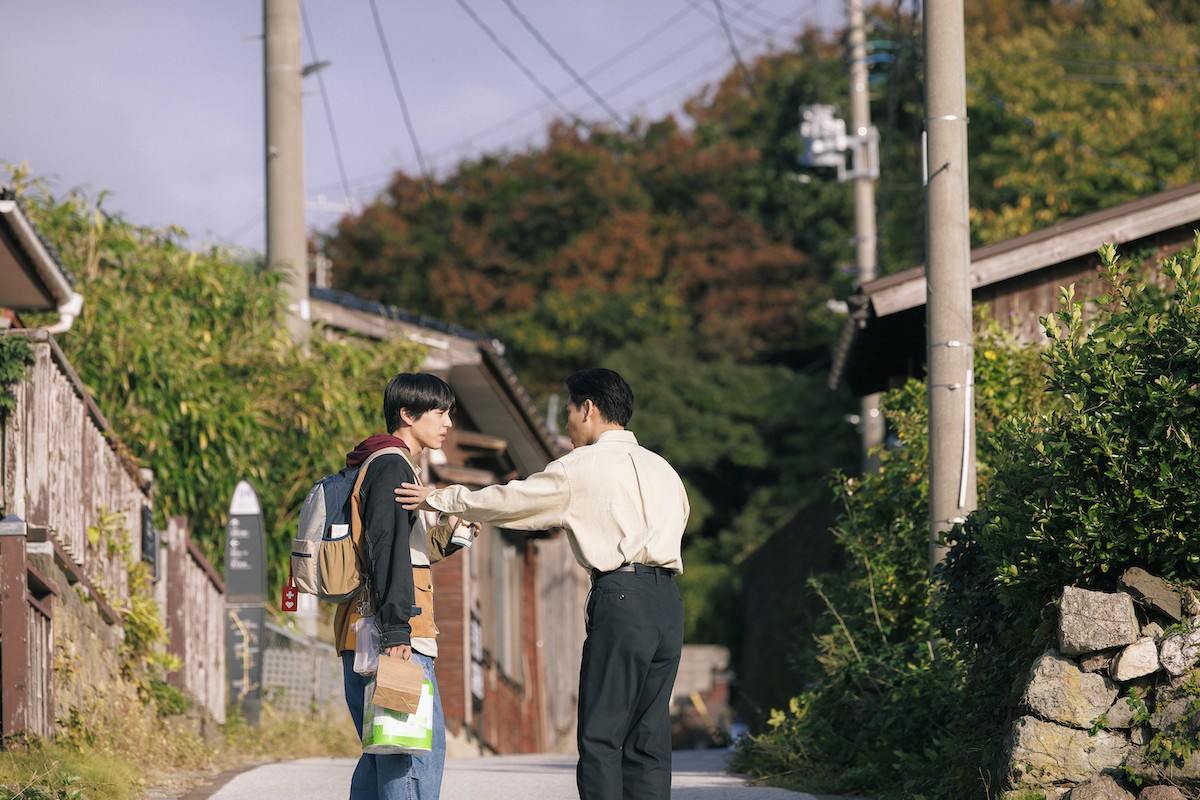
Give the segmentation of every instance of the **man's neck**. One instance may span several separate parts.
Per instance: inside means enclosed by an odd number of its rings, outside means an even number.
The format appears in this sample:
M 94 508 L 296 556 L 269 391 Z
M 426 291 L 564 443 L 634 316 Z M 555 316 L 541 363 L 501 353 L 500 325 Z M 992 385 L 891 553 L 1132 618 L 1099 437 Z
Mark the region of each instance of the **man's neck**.
M 620 431 L 624 430 L 623 426 L 612 424 L 608 424 L 600 427 L 594 432 L 594 436 L 589 437 L 588 445 L 594 444 L 605 433 L 613 431 Z
M 390 434 L 402 440 L 407 446 L 410 453 L 414 456 L 418 455 L 423 450 L 422 446 L 416 440 L 412 433 L 411 427 L 401 427 Z

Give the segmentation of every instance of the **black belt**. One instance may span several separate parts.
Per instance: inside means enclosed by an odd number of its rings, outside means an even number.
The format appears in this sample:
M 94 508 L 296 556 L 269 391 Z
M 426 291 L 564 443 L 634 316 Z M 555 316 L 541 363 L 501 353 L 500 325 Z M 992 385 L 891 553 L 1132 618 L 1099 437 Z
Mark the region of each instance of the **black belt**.
M 651 574 L 663 577 L 673 578 L 675 574 L 673 570 L 665 567 L 647 565 L 639 563 L 634 563 L 630 564 L 625 564 L 609 572 L 603 572 L 593 568 L 591 575 L 593 581 L 603 576 L 618 573 L 628 573 Z

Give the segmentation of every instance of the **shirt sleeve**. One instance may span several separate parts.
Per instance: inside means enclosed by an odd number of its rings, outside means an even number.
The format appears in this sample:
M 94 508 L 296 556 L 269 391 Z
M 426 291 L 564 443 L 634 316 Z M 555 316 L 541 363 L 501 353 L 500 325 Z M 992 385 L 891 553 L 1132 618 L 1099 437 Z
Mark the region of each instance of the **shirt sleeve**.
M 439 511 L 461 515 L 472 521 L 492 523 L 516 530 L 543 530 L 562 526 L 569 504 L 571 492 L 565 469 L 557 462 L 552 462 L 545 470 L 523 479 L 473 490 L 461 485 L 455 485 L 435 490 L 427 498 L 428 504 Z
M 410 619 L 415 603 L 410 546 L 410 536 L 415 513 L 406 511 L 394 499 L 393 490 L 403 482 L 414 482 L 415 478 L 403 458 L 397 455 L 382 455 L 370 464 L 363 486 L 363 529 L 367 540 L 371 579 L 377 607 L 376 616 L 383 648 L 412 643 Z

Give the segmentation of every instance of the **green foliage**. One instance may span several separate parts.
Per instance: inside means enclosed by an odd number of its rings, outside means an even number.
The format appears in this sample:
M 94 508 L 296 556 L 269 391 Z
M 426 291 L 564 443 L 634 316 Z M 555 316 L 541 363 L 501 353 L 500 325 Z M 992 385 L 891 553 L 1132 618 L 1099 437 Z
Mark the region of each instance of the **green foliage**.
M 261 272 L 224 250 L 190 251 L 176 243 L 177 231 L 142 229 L 104 211 L 76 191 L 57 201 L 39 183 L 19 185 L 31 217 L 68 266 L 88 281 L 86 312 L 60 342 L 119 437 L 155 473 L 159 519 L 180 514 L 190 519 L 193 536 L 213 563 L 221 564 L 228 504 L 237 481 L 249 479 L 263 505 L 271 586 L 282 584 L 295 513 L 313 479 L 341 467 L 343 454 L 362 438 L 381 429 L 380 398 L 387 377 L 420 364 L 421 349 L 407 342 L 366 343 L 328 340 L 316 330 L 307 353 L 293 345 L 286 335 L 278 276 Z
M 1044 321 L 1053 344 L 1047 355 L 1051 385 L 1066 405 L 1043 420 L 1032 416 L 1012 420 L 1000 434 L 1005 444 L 1000 479 L 977 517 L 977 538 L 994 567 L 1002 601 L 1030 611 L 1051 600 L 1063 584 L 1100 588 L 1111 585 L 1122 570 L 1136 565 L 1169 579 L 1194 577 L 1200 564 L 1200 545 L 1193 534 L 1200 522 L 1200 467 L 1194 458 L 1193 441 L 1200 441 L 1200 418 L 1195 400 L 1200 362 L 1200 257 L 1194 249 L 1163 261 L 1160 276 L 1170 285 L 1166 291 L 1135 277 L 1118 260 L 1113 246 L 1100 248 L 1109 292 L 1099 300 L 1104 315 L 1091 324 L 1070 288 L 1063 291 L 1061 311 Z
M 1200 718 L 1200 671 L 1192 670 L 1180 682 L 1178 688 L 1178 697 L 1187 699 L 1187 703 L 1177 718 L 1172 721 L 1168 727 L 1156 731 L 1150 741 L 1145 744 L 1144 751 L 1150 762 L 1170 767 L 1182 767 L 1200 747 L 1200 732 L 1196 723 Z
M 981 794 L 981 766 L 998 762 L 1002 719 L 994 715 L 1013 673 L 993 672 L 984 677 L 963 661 L 959 642 L 940 633 L 940 606 L 947 592 L 929 578 L 927 411 L 924 384 L 914 381 L 885 395 L 881 406 L 895 442 L 879 454 L 880 468 L 859 478 L 842 477 L 837 488 L 844 509 L 833 532 L 847 556 L 844 571 L 811 580 L 810 586 L 828 606 L 828 617 L 817 629 L 815 652 L 797 667 L 812 689 L 796 698 L 788 712 L 774 712 L 770 729 L 742 744 L 737 766 L 753 775 L 786 776 L 785 782 L 809 791 L 869 793 L 874 798 L 959 798 Z M 1054 401 L 1044 394 L 1045 374 L 1038 350 L 1020 346 L 995 324 L 984 320 L 976 337 L 976 409 L 981 480 L 987 481 L 1000 444 L 988 435 L 1013 414 Z M 958 612 L 964 616 L 987 610 L 972 606 Z M 1017 632 L 1024 646 L 1029 639 L 1027 627 Z
M 32 348 L 24 337 L 16 335 L 2 335 L 0 339 L 0 421 L 15 409 L 16 398 L 13 392 L 15 387 L 26 375 L 33 360 Z
M 0 754 L 0 800 L 126 800 L 132 796 L 138 781 L 138 770 L 135 765 L 110 753 L 84 753 L 65 747 L 43 743 L 39 741 L 21 742 L 6 740 Z
M 182 691 L 159 678 L 154 678 L 149 681 L 147 692 L 159 717 L 165 717 L 187 713 L 192 707 L 192 699 Z
M 1011 34 L 998 36 L 995 18 L 967 27 L 968 108 L 972 142 L 986 142 L 986 147 L 973 147 L 970 169 L 973 235 L 977 243 L 995 242 L 1193 180 L 1197 178 L 1196 106 L 1200 84 L 1172 77 L 1194 73 L 1200 58 L 1195 42 L 1194 21 L 1170 17 L 1156 0 L 1125 0 L 1082 4 L 1059 3 L 1035 25 L 1022 20 L 1022 10 L 1013 8 Z

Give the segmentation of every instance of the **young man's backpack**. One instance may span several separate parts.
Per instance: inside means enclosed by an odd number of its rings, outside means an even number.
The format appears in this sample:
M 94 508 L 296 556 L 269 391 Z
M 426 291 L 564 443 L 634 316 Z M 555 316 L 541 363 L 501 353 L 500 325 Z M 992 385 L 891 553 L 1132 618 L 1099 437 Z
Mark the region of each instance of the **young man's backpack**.
M 314 595 L 323 600 L 339 603 L 352 599 L 360 592 L 365 584 L 362 572 L 366 565 L 360 559 L 360 544 L 362 540 L 361 487 L 369 466 L 376 457 L 387 454 L 403 454 L 398 447 L 388 447 L 373 451 L 359 467 L 348 467 L 335 474 L 321 478 L 309 492 L 300 511 L 298 531 L 291 551 L 291 570 L 297 591 Z

